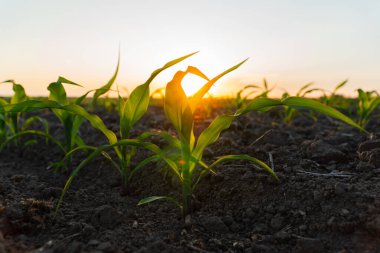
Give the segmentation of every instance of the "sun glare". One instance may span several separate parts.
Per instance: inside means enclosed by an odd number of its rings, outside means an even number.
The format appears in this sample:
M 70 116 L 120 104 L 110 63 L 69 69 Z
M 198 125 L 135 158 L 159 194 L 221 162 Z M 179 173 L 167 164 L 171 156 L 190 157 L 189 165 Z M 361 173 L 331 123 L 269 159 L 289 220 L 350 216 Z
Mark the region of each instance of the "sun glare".
M 191 96 L 195 94 L 198 90 L 202 88 L 202 86 L 206 84 L 207 81 L 199 77 L 192 75 L 187 75 L 182 81 L 182 86 L 184 91 L 187 96 Z M 214 95 L 219 92 L 216 86 L 214 86 L 216 85 L 212 86 L 208 94 L 207 94 L 206 93 L 205 97 L 208 97 L 208 95 L 209 94 Z
M 195 94 L 207 81 L 199 77 L 189 74 L 182 80 L 182 86 L 187 96 L 191 96 Z

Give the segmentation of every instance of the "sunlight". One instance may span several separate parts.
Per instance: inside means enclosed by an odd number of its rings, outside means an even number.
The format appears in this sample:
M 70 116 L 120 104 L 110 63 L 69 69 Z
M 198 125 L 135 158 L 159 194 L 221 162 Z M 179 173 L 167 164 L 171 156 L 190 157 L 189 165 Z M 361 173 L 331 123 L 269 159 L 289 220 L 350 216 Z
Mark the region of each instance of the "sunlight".
M 182 84 L 182 86 L 185 93 L 188 97 L 194 95 L 202 86 L 206 84 L 207 81 L 201 78 L 194 75 L 188 75 L 183 79 Z M 209 97 L 209 94 L 215 95 L 215 92 L 216 94 L 218 89 L 217 88 L 215 84 L 210 90 L 209 93 L 206 94 L 205 97 Z
M 207 81 L 199 77 L 189 74 L 182 80 L 182 87 L 187 96 L 191 96 L 195 94 L 206 82 Z

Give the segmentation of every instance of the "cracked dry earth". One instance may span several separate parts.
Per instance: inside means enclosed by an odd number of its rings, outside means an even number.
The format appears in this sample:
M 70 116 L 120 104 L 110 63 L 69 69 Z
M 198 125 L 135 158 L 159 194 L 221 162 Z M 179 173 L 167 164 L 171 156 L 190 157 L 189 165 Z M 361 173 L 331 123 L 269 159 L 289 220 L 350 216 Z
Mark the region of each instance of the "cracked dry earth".
M 380 138 L 380 122 L 375 120 L 367 127 L 375 136 L 371 139 L 352 128 L 325 117 L 320 117 L 317 123 L 304 116 L 297 117 L 291 125 L 284 125 L 275 111 L 266 114 L 251 113 L 241 118 L 222 134 L 220 139 L 206 150 L 204 160 L 211 163 L 219 155 L 245 153 L 256 157 L 271 165 L 281 180 L 278 185 L 269 176 L 244 162 L 235 162 L 222 165 L 217 168 L 217 175 L 207 175 L 196 190 L 195 212 L 186 221 L 182 220 L 179 210 L 170 203 L 158 202 L 143 206 L 136 206 L 137 202 L 144 197 L 155 195 L 179 196 L 179 183 L 159 164 L 151 164 L 135 176 L 129 195 L 122 190 L 119 176 L 112 166 L 100 156 L 83 170 L 73 183 L 56 218 L 54 218 L 54 207 L 69 173 L 46 169 L 62 157 L 58 149 L 42 140 L 22 151 L 11 145 L 0 154 L 0 252 L 153 252 L 293 252 L 297 253 L 330 252 L 380 252 Z M 135 129 L 135 134 L 150 130 L 167 130 L 171 127 L 165 119 L 161 108 L 152 107 Z M 88 144 L 101 144 L 106 142 L 100 133 L 85 124 L 80 131 Z M 117 114 L 98 111 L 109 128 L 117 132 Z M 62 135 L 62 130 L 52 114 L 48 112 L 40 112 L 40 116 L 50 119 L 52 135 Z M 208 124 L 210 120 L 199 120 L 197 132 Z M 136 157 L 137 161 L 149 154 L 139 150 Z M 78 164 L 84 155 L 74 157 L 74 163 Z

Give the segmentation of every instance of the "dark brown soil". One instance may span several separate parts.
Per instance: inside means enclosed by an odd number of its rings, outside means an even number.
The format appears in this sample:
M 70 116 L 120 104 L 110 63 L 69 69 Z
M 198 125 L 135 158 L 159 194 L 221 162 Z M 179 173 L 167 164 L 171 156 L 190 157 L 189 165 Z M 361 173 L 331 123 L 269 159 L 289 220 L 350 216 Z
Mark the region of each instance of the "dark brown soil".
M 219 155 L 245 153 L 256 157 L 272 165 L 281 180 L 280 184 L 275 183 L 269 176 L 244 162 L 235 162 L 222 165 L 217 169 L 218 175 L 205 176 L 196 193 L 196 210 L 186 223 L 182 220 L 179 210 L 170 203 L 157 202 L 144 206 L 135 205 L 140 199 L 153 195 L 179 196 L 178 183 L 164 172 L 161 166 L 152 164 L 135 176 L 130 195 L 121 190 L 119 174 L 105 159 L 99 157 L 83 170 L 73 183 L 55 220 L 54 207 L 69 174 L 46 169 L 54 162 L 59 160 L 62 155 L 52 144 L 46 145 L 42 138 L 37 145 L 27 147 L 22 153 L 13 145 L 0 154 L 0 252 L 214 252 L 376 252 L 380 252 L 380 139 L 370 139 L 352 128 L 322 116 L 316 123 L 304 116 L 297 117 L 291 126 L 282 124 L 275 111 L 265 114 L 251 113 L 235 122 L 228 131 L 224 132 L 219 141 L 206 150 L 205 160 L 210 163 Z M 135 129 L 135 134 L 148 130 L 169 129 L 170 125 L 165 120 L 162 109 L 153 107 Z M 89 144 L 102 144 L 106 142 L 100 133 L 85 124 L 80 132 Z M 118 118 L 116 114 L 100 111 L 102 117 L 111 130 L 118 131 Z M 42 116 L 50 120 L 53 135 L 62 135 L 62 128 L 50 112 L 40 112 Z M 371 132 L 380 134 L 380 121 L 374 121 L 367 127 Z M 210 120 L 200 120 L 197 132 L 206 125 Z M 136 157 L 137 161 L 146 155 L 145 151 L 139 151 Z M 74 163 L 78 164 L 82 155 L 74 158 Z M 256 140 L 271 129 L 262 139 Z

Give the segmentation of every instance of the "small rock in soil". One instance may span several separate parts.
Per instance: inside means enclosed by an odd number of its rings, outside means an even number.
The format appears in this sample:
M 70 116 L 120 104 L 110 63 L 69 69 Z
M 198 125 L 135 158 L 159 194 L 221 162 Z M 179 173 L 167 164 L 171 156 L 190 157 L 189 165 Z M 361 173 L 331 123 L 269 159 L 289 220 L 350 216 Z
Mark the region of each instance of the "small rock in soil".
M 255 215 L 252 209 L 251 208 L 247 208 L 245 213 L 247 217 L 251 219 L 254 218 Z
M 347 188 L 348 187 L 344 184 L 339 182 L 335 184 L 335 194 L 337 195 L 341 195 L 345 193 Z
M 240 242 L 235 242 L 233 243 L 233 247 L 239 250 L 243 249 L 244 247 L 244 243 L 239 241 Z
M 380 149 L 374 149 L 376 150 L 372 150 L 369 155 L 369 163 L 374 166 L 378 168 L 379 166 L 380 168 Z
M 83 226 L 82 232 L 81 234 L 86 237 L 90 236 L 97 231 L 96 230 L 93 226 L 92 226 L 88 224 L 85 223 L 81 225 Z
M 225 233 L 229 231 L 228 228 L 219 217 L 215 216 L 211 216 L 213 217 L 207 217 L 203 218 L 203 220 L 201 224 L 206 230 L 210 232 Z
M 256 225 L 255 223 L 253 230 L 260 233 L 262 232 L 266 232 L 268 229 L 267 225 L 263 223 L 257 223 Z
M 191 216 L 190 215 L 186 215 L 185 220 L 185 226 L 186 228 L 190 228 L 192 225 Z
M 343 208 L 341 211 L 341 214 L 344 216 L 346 216 L 350 213 L 347 209 Z
M 290 238 L 291 236 L 290 234 L 285 231 L 281 230 L 278 232 L 277 232 L 274 236 L 276 240 L 286 240 Z
M 170 252 L 170 246 L 169 246 L 163 241 L 159 238 L 156 239 L 151 242 L 148 242 L 147 246 L 141 248 L 137 251 L 135 252 L 142 253 L 155 253 L 166 252 Z
M 333 161 L 340 162 L 338 161 L 343 161 L 347 158 L 345 154 L 331 145 L 322 141 L 323 140 L 316 140 L 318 141 L 311 142 L 308 146 L 306 150 L 307 155 L 311 158 L 325 164 L 330 162 Z
M 320 192 L 316 190 L 316 191 L 313 192 L 313 198 L 315 202 L 320 202 L 323 198 L 322 194 L 320 193 L 322 192 Z
M 114 248 L 110 242 L 104 242 L 100 244 L 99 244 L 97 248 L 97 249 L 102 251 L 103 252 L 109 253 L 114 252 Z
M 231 227 L 229 227 L 232 232 L 238 232 L 240 229 L 240 227 L 238 223 L 234 222 L 229 226 Z
M 84 244 L 81 242 L 75 241 L 73 242 L 66 248 L 67 252 L 78 253 L 82 252 L 83 247 L 84 249 Z
M 327 222 L 327 225 L 331 226 L 334 222 L 335 221 L 335 217 L 333 215 L 332 218 L 331 216 Z
M 324 252 L 324 246 L 322 242 L 318 239 L 308 238 L 300 238 L 298 239 L 297 240 L 296 247 L 294 252 L 297 253 L 317 253 Z
M 376 140 L 370 140 L 363 142 L 359 145 L 358 151 L 361 153 L 362 152 L 370 151 L 374 149 L 380 148 L 380 139 Z
M 288 133 L 277 130 L 274 130 L 269 134 L 264 137 L 263 140 L 264 143 L 267 143 L 275 145 L 284 145 L 285 143 L 289 143 L 289 135 Z
M 366 229 L 375 235 L 380 236 L 380 215 L 377 215 L 376 217 L 370 220 L 366 223 Z
M 299 228 L 300 231 L 304 231 L 307 230 L 307 226 L 303 224 L 304 225 L 300 225 Z
M 356 171 L 360 172 L 371 171 L 375 169 L 375 167 L 369 163 L 368 162 L 360 161 L 359 162 L 356 167 Z
M 223 217 L 223 222 L 228 226 L 232 225 L 232 224 L 234 221 L 233 217 L 229 215 L 227 215 Z
M 249 248 L 244 251 L 247 253 L 252 253 L 261 252 L 266 253 L 275 252 L 275 250 L 274 248 L 270 246 L 257 244 L 253 243 L 250 248 Z
M 11 179 L 14 183 L 18 183 L 22 182 L 25 178 L 25 176 L 23 175 L 13 175 L 11 178 Z
M 108 205 L 104 205 L 97 208 L 96 208 L 94 213 L 91 218 L 91 223 L 96 226 L 99 226 L 107 228 L 111 228 L 115 225 L 120 221 L 121 216 L 113 207 Z
M 101 243 L 97 240 L 93 239 L 89 241 L 87 245 L 91 247 L 99 245 Z
M 277 215 L 272 218 L 270 223 L 272 228 L 276 229 L 280 229 L 282 226 L 284 219 L 281 215 Z
M 47 199 L 52 198 L 50 197 L 56 198 L 61 195 L 62 189 L 63 188 L 55 187 L 49 187 L 44 189 L 43 189 L 40 195 L 41 198 L 43 199 Z

